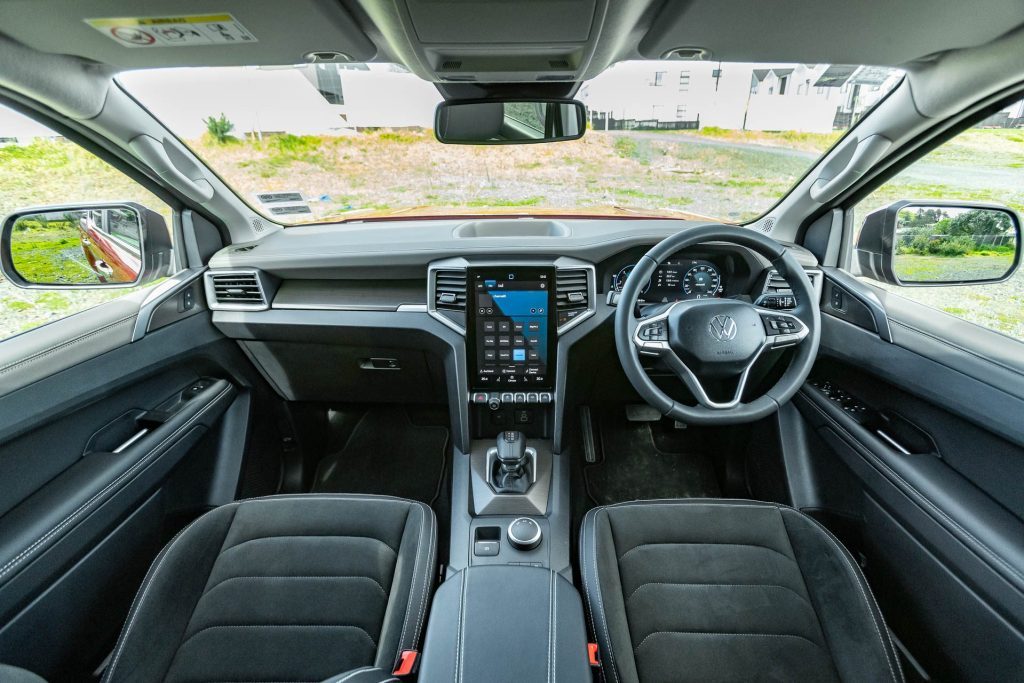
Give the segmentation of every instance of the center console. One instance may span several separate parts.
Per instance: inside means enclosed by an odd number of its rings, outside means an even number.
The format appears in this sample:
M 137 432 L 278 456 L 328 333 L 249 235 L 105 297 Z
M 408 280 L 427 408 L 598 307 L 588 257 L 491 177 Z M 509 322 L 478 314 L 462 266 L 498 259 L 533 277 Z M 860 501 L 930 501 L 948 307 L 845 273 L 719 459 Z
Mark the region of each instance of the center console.
M 487 681 L 493 683 L 518 683 L 529 682 L 590 683 L 593 679 L 588 658 L 587 637 L 580 595 L 570 582 L 556 573 L 545 568 L 497 567 L 469 567 L 440 586 L 432 601 L 419 677 L 420 681 Z
M 468 441 L 454 450 L 451 543 L 445 580 L 434 599 L 420 676 L 430 680 L 592 680 L 586 655 L 586 636 L 580 599 L 572 584 L 569 488 L 569 454 L 560 450 L 560 415 L 567 349 L 580 335 L 566 334 L 595 312 L 591 306 L 596 300 L 593 266 L 571 258 L 507 263 L 453 259 L 431 265 L 438 273 L 430 299 L 464 312 L 464 318 L 444 316 L 445 309 L 433 310 L 434 316 L 465 335 L 464 366 L 457 369 L 465 381 Z M 455 635 L 449 625 L 458 623 L 460 631 Z
M 497 261 L 483 257 L 476 259 L 453 258 L 431 264 L 428 313 L 465 336 L 463 367 L 456 369 L 464 381 L 467 440 L 455 453 L 453 472 L 453 514 L 449 577 L 466 567 L 496 565 L 542 567 L 570 576 L 569 495 L 568 454 L 560 453 L 563 391 L 567 350 L 584 333 L 572 331 L 596 312 L 596 281 L 594 265 L 568 257 Z

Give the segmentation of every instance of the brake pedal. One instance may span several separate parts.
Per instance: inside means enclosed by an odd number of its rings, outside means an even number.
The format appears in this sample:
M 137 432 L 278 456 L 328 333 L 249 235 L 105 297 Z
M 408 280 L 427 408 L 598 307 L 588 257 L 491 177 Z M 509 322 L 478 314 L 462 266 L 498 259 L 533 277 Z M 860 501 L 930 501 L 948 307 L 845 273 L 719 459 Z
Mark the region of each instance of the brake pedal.
M 626 404 L 626 416 L 628 421 L 633 422 L 657 422 L 661 420 L 662 414 L 656 409 L 646 404 Z

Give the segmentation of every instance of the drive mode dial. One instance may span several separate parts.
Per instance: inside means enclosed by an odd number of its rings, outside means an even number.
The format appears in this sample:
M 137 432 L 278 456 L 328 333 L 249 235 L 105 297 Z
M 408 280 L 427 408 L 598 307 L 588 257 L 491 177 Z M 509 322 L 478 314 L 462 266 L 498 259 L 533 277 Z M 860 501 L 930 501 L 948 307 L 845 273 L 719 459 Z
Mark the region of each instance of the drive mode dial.
M 540 544 L 542 536 L 542 531 L 540 526 L 534 519 L 523 517 L 514 520 L 508 527 L 507 536 L 510 543 L 513 547 L 519 550 L 531 550 L 535 548 Z

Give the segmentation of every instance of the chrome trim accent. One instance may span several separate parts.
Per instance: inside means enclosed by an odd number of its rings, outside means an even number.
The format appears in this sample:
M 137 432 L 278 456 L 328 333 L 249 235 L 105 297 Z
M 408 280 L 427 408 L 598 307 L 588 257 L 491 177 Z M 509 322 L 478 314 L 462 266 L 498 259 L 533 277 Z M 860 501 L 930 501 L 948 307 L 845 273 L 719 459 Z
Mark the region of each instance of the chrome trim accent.
M 427 313 L 427 304 L 401 304 L 397 306 L 348 304 L 305 304 L 301 303 L 285 304 L 273 303 L 270 308 L 274 310 L 306 310 L 329 311 L 374 312 L 414 312 Z
M 514 547 L 517 542 L 524 546 L 531 546 L 541 541 L 542 529 L 537 521 L 529 517 L 519 517 L 510 522 L 505 534 L 510 542 Z M 537 531 L 533 536 L 526 540 L 518 539 L 513 539 L 511 532 L 512 526 L 521 521 L 526 521 L 530 522 L 536 527 Z
M 149 428 L 143 428 L 111 452 L 118 455 L 149 433 Z
M 697 399 L 699 403 L 707 408 L 717 410 L 726 410 L 739 406 L 750 372 L 758 360 L 766 350 L 783 348 L 798 344 L 809 335 L 810 329 L 798 317 L 788 313 L 754 306 L 755 310 L 762 318 L 766 316 L 791 318 L 798 324 L 797 332 L 785 334 L 770 335 L 766 334 L 765 340 L 740 374 L 736 390 L 732 399 L 726 402 L 718 402 L 711 399 L 697 376 L 678 356 L 672 349 L 668 341 L 653 341 L 641 339 L 639 335 L 642 328 L 652 323 L 666 320 L 674 308 L 681 305 L 694 305 L 694 302 L 706 302 L 710 299 L 698 299 L 675 302 L 664 311 L 654 316 L 639 319 L 633 332 L 632 341 L 639 354 L 662 359 L 680 377 Z
M 460 270 L 467 271 L 470 263 L 464 258 L 459 257 L 432 262 L 428 265 L 427 296 L 426 311 L 429 315 L 464 337 L 467 330 L 437 311 L 435 299 L 436 291 L 436 280 L 435 273 L 440 270 Z M 468 316 L 469 300 L 469 285 L 467 272 L 466 297 L 466 309 L 463 314 Z
M 139 311 L 132 334 L 131 342 L 139 341 L 148 332 L 153 314 L 158 306 L 190 285 L 208 269 L 204 266 L 199 268 L 180 271 L 155 287 L 150 292 L 141 305 Z
M 886 433 L 880 429 L 876 430 L 876 434 L 891 445 L 891 446 L 904 455 L 909 455 L 912 453 L 904 447 Z
M 204 283 L 208 307 L 212 310 L 237 311 L 267 311 L 271 306 L 268 300 L 262 272 L 256 269 L 238 269 L 224 270 L 207 270 Z M 254 277 L 258 287 L 263 303 L 221 303 L 217 301 L 213 281 L 215 276 L 233 276 L 245 275 Z
M 556 297 L 555 308 L 556 334 L 561 335 L 568 331 L 596 313 L 596 268 L 593 264 L 568 257 L 561 257 L 555 260 L 556 275 L 555 290 Z M 586 270 L 588 280 L 588 299 L 586 311 L 559 328 L 557 324 L 557 270 Z

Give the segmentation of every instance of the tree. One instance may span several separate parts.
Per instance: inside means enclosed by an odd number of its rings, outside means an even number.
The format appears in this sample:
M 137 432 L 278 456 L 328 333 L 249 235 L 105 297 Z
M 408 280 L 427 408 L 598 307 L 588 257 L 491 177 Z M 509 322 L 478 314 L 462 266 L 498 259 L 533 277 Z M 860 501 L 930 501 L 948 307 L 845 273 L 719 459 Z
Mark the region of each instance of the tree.
M 203 120 L 206 125 L 209 135 L 216 141 L 222 144 L 227 143 L 236 139 L 229 134 L 234 128 L 234 124 L 229 121 L 223 111 L 218 118 L 211 116 Z
M 953 236 L 964 236 L 1001 235 L 1006 234 L 1013 228 L 1009 215 L 1003 212 L 985 209 L 978 209 L 964 212 L 949 220 L 946 234 Z

